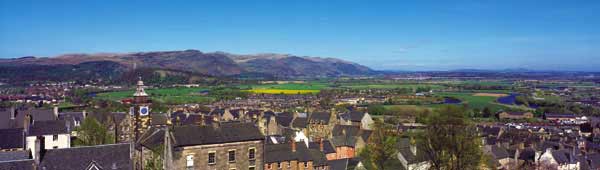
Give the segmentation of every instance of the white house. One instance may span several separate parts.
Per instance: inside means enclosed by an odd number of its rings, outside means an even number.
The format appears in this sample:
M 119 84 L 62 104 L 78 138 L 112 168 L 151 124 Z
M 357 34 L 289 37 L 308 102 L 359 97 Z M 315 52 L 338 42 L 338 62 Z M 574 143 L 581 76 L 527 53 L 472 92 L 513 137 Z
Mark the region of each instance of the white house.
M 36 143 L 37 139 L 41 140 L 39 147 L 43 147 L 45 149 L 70 148 L 71 144 L 71 139 L 70 130 L 69 126 L 66 121 L 60 120 L 52 120 L 48 121 L 35 121 L 29 128 L 27 132 L 26 143 L 26 149 L 30 150 L 32 154 L 37 152 Z
M 538 163 L 538 167 L 544 168 L 545 167 L 555 167 L 559 170 L 579 170 L 580 168 L 580 162 L 575 159 L 573 154 L 567 150 L 556 150 L 556 151 L 551 148 L 547 148 L 545 152 L 541 153 L 542 152 L 536 152 L 535 159 L 537 165 Z

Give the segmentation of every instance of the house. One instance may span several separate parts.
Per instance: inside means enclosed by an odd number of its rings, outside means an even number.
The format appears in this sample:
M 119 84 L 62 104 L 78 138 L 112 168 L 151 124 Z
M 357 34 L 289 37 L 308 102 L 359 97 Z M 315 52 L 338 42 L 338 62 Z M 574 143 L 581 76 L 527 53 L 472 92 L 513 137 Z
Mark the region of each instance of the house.
M 401 163 L 405 170 L 426 170 L 430 168 L 431 164 L 425 156 L 423 152 L 416 146 L 415 142 L 407 138 L 401 138 L 398 142 L 397 147 L 398 145 L 398 151 L 397 158 Z
M 371 130 L 370 126 L 374 123 L 374 122 L 369 113 L 356 111 L 351 111 L 351 112 L 340 114 L 340 124 L 345 125 L 355 125 L 359 126 L 363 129 Z
M 309 139 L 314 140 L 318 140 L 322 138 L 325 139 L 329 138 L 331 135 L 331 131 L 336 122 L 336 120 L 335 122 L 336 116 L 332 115 L 332 113 L 322 112 L 315 112 L 310 114 L 308 118 L 307 127 Z
M 316 149 L 310 149 L 302 142 L 297 142 L 291 141 L 287 143 L 265 145 L 265 158 L 264 169 L 267 170 L 329 170 L 326 157 L 320 150 Z
M 368 130 L 362 129 L 358 126 L 346 125 L 335 125 L 332 131 L 332 144 L 336 147 L 336 151 L 341 150 L 341 152 L 338 152 L 338 159 L 354 157 L 347 154 L 352 152 L 350 150 L 358 151 L 359 150 L 366 146 L 366 145 L 369 140 L 372 131 Z
M 567 150 L 555 150 L 551 148 L 547 148 L 545 152 L 541 153 L 542 152 L 537 152 L 535 156 L 536 162 L 537 165 L 543 169 L 545 168 L 554 167 L 560 170 L 575 170 L 580 169 L 580 162 L 578 162 L 576 157 L 571 151 Z
M 214 123 L 213 125 L 207 126 L 184 126 L 174 127 L 170 133 L 172 136 L 172 164 L 173 169 L 196 169 L 201 170 L 242 169 L 262 169 L 264 136 L 260 132 L 257 127 L 250 123 Z
M 556 121 L 574 121 L 576 120 L 576 116 L 573 114 L 560 114 L 550 113 L 546 113 L 544 114 L 544 118 L 545 120 Z
M 510 167 L 515 165 L 515 161 L 516 161 L 513 156 L 512 158 L 511 156 L 507 150 L 503 148 L 496 145 L 486 145 L 483 150 L 487 154 L 491 156 L 493 163 L 496 167 L 498 169 L 510 169 Z
M 46 170 L 128 170 L 133 169 L 131 149 L 132 148 L 130 143 L 123 143 L 119 144 L 114 144 L 90 146 L 68 148 L 54 149 L 43 151 L 37 154 L 40 157 L 39 162 L 39 169 Z
M 361 163 L 360 160 L 356 159 L 339 159 L 335 160 L 329 160 L 328 163 L 329 167 L 330 165 L 330 170 L 360 170 L 364 169 L 364 168 Z
M 324 153 L 328 161 L 329 160 L 333 160 L 337 159 L 336 152 L 335 148 L 334 147 L 329 140 L 321 140 L 317 141 L 311 142 L 308 143 L 309 149 L 314 149 L 319 150 L 323 153 Z
M 506 111 L 502 111 L 498 113 L 497 114 L 498 118 L 501 119 L 510 119 L 514 120 L 523 119 L 529 119 L 534 117 L 533 113 L 529 112 L 514 112 Z
M 43 147 L 40 149 L 48 150 L 62 148 L 69 148 L 71 145 L 71 140 L 70 129 L 66 121 L 58 120 L 54 120 L 50 121 L 35 121 L 27 131 L 26 144 L 26 149 L 34 153 L 39 151 L 35 144 L 39 140 L 42 144 Z M 35 154 L 33 159 L 36 159 Z

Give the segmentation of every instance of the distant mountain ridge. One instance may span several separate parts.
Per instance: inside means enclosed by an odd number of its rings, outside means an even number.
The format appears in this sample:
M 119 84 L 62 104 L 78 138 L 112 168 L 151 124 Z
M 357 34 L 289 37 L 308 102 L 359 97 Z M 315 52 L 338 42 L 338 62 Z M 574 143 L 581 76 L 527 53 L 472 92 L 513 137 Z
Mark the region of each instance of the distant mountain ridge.
M 164 69 L 215 76 L 232 76 L 248 74 L 267 75 L 277 77 L 316 77 L 359 76 L 372 74 L 376 72 L 365 66 L 351 62 L 333 58 L 328 58 L 296 56 L 287 54 L 276 54 L 268 53 L 252 55 L 241 55 L 222 52 L 216 52 L 206 53 L 196 50 L 186 50 L 182 51 L 164 51 L 152 52 L 118 53 L 76 54 L 66 54 L 54 57 L 43 57 L 39 58 L 30 56 L 10 59 L 0 59 L 0 70 L 4 70 L 17 67 L 43 67 L 47 68 L 62 67 L 72 67 L 77 65 L 102 62 L 99 66 L 110 65 L 110 68 L 118 72 L 122 72 L 136 68 L 145 68 Z M 19 72 L 13 72 L 15 75 Z

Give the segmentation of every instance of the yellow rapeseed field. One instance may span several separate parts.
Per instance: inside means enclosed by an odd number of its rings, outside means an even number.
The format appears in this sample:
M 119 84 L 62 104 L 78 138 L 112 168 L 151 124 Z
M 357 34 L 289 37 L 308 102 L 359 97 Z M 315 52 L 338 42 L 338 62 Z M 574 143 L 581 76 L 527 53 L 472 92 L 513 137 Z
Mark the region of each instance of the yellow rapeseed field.
M 317 93 L 320 91 L 318 90 L 296 90 L 278 89 L 253 89 L 249 90 L 245 90 L 252 93 L 265 94 L 302 94 Z

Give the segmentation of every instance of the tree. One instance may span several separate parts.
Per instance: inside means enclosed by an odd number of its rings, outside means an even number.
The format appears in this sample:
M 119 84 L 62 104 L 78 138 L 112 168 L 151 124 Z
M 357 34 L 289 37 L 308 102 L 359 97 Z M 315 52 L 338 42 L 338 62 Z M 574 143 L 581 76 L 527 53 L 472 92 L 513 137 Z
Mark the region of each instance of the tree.
M 478 169 L 485 158 L 481 150 L 482 143 L 475 132 L 476 130 L 475 126 L 465 117 L 464 108 L 453 106 L 446 106 L 429 115 L 425 120 L 427 127 L 421 134 L 417 135 L 418 143 L 423 150 L 423 153 L 427 159 L 431 161 L 432 169 L 442 170 L 451 170 Z
M 483 112 L 482 116 L 486 118 L 489 118 L 492 114 L 490 108 L 486 106 L 483 110 L 482 112 Z
M 107 144 L 114 143 L 114 137 L 108 131 L 106 127 L 105 127 L 94 118 L 87 116 L 81 124 L 81 126 L 76 129 L 78 134 L 77 138 L 74 142 L 75 145 L 91 146 L 96 145 Z
M 378 119 L 374 121 L 372 135 L 367 146 L 360 151 L 359 155 L 362 159 L 366 169 L 382 170 L 387 169 L 397 169 L 398 166 L 401 166 L 396 156 L 398 152 L 396 145 L 398 139 L 398 135 L 396 131 L 392 126 L 388 126 L 383 122 Z
M 385 112 L 385 108 L 381 105 L 369 105 L 368 108 L 368 113 L 374 115 L 381 115 Z
M 163 151 L 161 149 L 165 146 L 163 145 L 159 145 L 159 147 L 158 147 L 153 150 L 151 150 L 152 154 L 150 157 L 146 158 L 146 164 L 144 165 L 144 169 L 151 170 L 163 170 L 163 160 L 161 156 Z

